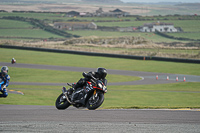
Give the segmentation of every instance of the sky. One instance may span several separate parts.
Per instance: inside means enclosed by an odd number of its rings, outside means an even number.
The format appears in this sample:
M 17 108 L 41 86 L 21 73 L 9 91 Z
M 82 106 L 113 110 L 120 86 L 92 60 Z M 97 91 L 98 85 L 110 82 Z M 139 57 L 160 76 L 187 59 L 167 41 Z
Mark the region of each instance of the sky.
M 127 2 L 140 2 L 151 3 L 164 2 L 176 2 L 189 3 L 200 3 L 200 0 L 122 0 L 120 1 Z

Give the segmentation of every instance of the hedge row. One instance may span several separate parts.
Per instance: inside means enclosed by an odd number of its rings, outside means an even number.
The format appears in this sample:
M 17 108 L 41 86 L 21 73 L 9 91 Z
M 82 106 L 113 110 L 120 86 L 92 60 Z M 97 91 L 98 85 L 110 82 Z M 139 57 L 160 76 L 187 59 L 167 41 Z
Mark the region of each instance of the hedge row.
M 160 32 L 156 30 L 155 34 L 165 37 L 171 39 L 179 40 L 184 41 L 200 41 L 200 39 L 193 39 L 181 37 L 176 37 L 168 35 L 164 33 Z

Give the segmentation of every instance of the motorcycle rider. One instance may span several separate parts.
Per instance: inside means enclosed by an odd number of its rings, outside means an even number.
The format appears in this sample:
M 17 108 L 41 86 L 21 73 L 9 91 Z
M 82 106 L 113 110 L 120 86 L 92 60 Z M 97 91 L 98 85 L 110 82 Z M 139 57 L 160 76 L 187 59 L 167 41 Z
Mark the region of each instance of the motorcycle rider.
M 4 85 L 3 83 L 1 86 L 0 92 L 2 92 L 2 94 L 0 94 L 0 97 L 2 97 L 6 98 L 8 95 L 6 88 L 9 84 L 10 78 L 10 76 L 8 74 L 8 67 L 7 66 L 3 66 L 1 69 L 0 78 L 0 82 L 4 81 Z
M 86 81 L 92 81 L 96 82 L 93 80 L 97 79 L 95 80 L 100 80 L 105 84 L 103 85 L 107 85 L 107 80 L 105 78 L 107 74 L 107 70 L 104 68 L 100 68 L 102 67 L 96 69 L 98 70 L 95 72 L 91 71 L 87 73 L 85 72 L 82 73 L 82 74 L 84 78 L 81 78 L 77 83 L 72 85 L 72 89 L 71 87 L 68 92 L 69 95 L 73 93 L 72 92 L 77 90 L 77 88 L 83 87 L 86 83 Z
M 12 58 L 11 62 L 12 64 L 16 63 L 16 59 Z

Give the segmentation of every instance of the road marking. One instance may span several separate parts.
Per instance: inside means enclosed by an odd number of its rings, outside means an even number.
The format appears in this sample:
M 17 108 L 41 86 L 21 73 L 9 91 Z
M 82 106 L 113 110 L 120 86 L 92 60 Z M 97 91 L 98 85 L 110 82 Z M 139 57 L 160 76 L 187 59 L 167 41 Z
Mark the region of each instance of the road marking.
M 179 109 L 170 109 L 176 111 L 177 110 L 190 111 L 200 111 L 200 109 L 194 109 L 186 108 L 183 108 Z
M 182 108 L 180 109 L 171 109 L 174 110 L 192 110 L 189 108 Z
M 15 94 L 19 94 L 24 95 L 24 93 L 20 91 L 10 90 L 8 90 L 8 93 L 11 92 Z

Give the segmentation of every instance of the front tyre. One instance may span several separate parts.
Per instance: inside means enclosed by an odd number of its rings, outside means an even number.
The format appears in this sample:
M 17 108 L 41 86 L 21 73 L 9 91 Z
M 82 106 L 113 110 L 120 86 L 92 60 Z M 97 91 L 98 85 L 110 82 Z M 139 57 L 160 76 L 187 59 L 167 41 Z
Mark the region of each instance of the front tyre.
M 63 97 L 66 97 L 62 94 L 60 94 L 56 101 L 55 105 L 58 110 L 63 110 L 69 107 L 70 105 L 70 103 L 66 100 L 67 99 Z
M 100 106 L 101 106 L 102 102 L 103 104 L 104 98 L 104 94 L 102 92 L 98 92 L 96 96 L 95 97 L 92 95 L 90 96 L 86 103 L 86 107 L 90 110 L 94 110 Z

